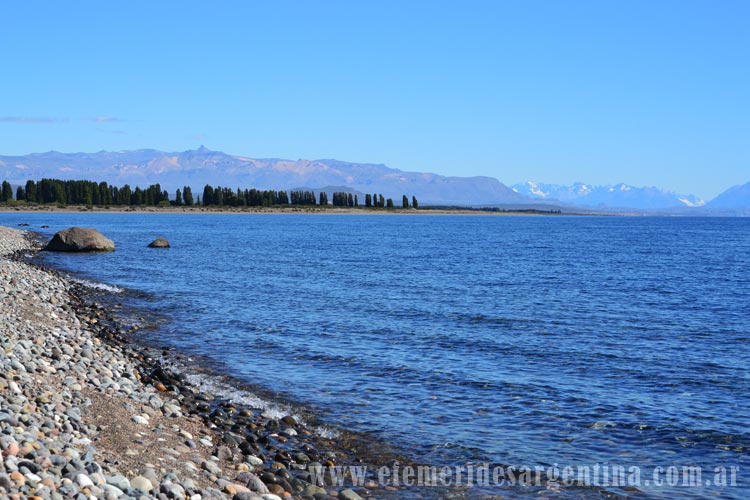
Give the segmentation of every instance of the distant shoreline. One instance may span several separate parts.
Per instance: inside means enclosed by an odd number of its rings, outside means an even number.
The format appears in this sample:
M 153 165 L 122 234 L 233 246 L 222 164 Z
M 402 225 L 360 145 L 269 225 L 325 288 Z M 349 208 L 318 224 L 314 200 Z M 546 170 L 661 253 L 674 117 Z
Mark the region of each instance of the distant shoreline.
M 566 216 L 599 215 L 593 214 L 560 213 L 535 209 L 523 210 L 509 210 L 454 208 L 429 208 L 409 209 L 397 208 L 391 209 L 359 207 L 326 207 L 300 206 L 278 207 L 238 207 L 194 206 L 188 207 L 182 206 L 162 207 L 152 206 L 102 207 L 70 206 L 62 207 L 46 205 L 0 205 L 0 212 L 39 213 L 145 213 L 162 213 L 177 214 L 181 213 L 214 214 L 307 214 L 334 215 L 470 215 L 493 216 Z

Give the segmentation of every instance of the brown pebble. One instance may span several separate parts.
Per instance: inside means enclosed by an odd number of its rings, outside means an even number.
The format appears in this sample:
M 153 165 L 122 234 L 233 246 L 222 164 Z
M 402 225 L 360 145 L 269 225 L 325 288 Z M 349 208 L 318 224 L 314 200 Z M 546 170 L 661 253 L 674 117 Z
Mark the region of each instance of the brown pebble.
M 271 485 L 267 485 L 269 492 L 276 495 L 280 495 L 284 493 L 285 491 L 283 487 L 281 485 L 277 484 L 269 484 Z
M 25 479 L 23 475 L 19 472 L 17 471 L 13 471 L 9 476 L 11 480 L 22 485 L 26 484 L 25 483 Z
M 247 487 L 240 484 L 234 483 L 232 485 L 237 492 L 238 493 L 251 493 L 252 491 L 248 488 Z
M 233 495 L 237 494 L 237 491 L 235 487 L 231 484 L 227 484 L 224 488 L 224 492 L 229 493 L 227 494 Z
M 288 425 L 292 427 L 297 427 L 298 425 L 294 417 L 290 416 L 286 416 L 281 419 L 281 420 Z

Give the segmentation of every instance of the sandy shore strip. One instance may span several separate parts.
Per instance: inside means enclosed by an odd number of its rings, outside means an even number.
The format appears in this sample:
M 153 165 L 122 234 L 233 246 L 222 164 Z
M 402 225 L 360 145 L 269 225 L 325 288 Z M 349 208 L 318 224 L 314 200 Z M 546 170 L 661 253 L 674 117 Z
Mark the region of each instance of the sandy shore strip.
M 292 417 L 277 418 L 252 409 L 235 407 L 231 402 L 218 402 L 189 385 L 179 374 L 171 373 L 139 349 L 119 340 L 121 333 L 102 310 L 82 302 L 76 292 L 80 286 L 57 274 L 23 262 L 23 255 L 37 250 L 29 233 L 0 226 L 0 451 L 0 497 L 21 500 L 160 498 L 197 500 L 215 498 L 280 500 L 286 498 L 355 500 L 391 496 L 371 480 L 355 489 L 312 483 L 310 471 L 349 460 L 334 448 L 322 449 L 320 439 Z
M 23 204 L 11 205 L 0 205 L 0 212 L 37 213 L 134 213 L 147 214 L 151 213 L 174 214 L 298 214 L 339 215 L 413 216 L 441 216 L 446 215 L 459 216 L 556 216 L 587 215 L 615 215 L 588 211 L 559 213 L 541 208 L 497 210 L 490 209 L 448 208 L 434 208 L 426 207 L 418 209 L 392 208 L 394 209 L 358 207 L 323 207 L 319 206 L 255 207 L 181 206 L 167 207 L 145 206 L 114 206 L 108 207 L 94 206 L 90 207 L 84 206 L 27 205 Z

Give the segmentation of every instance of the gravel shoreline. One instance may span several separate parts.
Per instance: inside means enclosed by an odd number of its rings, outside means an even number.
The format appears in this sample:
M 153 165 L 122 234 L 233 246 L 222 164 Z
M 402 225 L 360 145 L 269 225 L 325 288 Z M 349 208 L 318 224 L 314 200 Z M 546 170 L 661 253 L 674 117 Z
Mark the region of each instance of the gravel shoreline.
M 79 300 L 80 286 L 54 273 L 23 262 L 20 256 L 38 250 L 29 233 L 0 226 L 0 356 L 0 498 L 45 500 L 102 498 L 108 500 L 124 498 L 270 500 L 289 498 L 354 500 L 394 495 L 372 492 L 378 486 L 371 479 L 358 489 L 311 483 L 311 470 L 353 460 L 333 449 L 317 451 L 315 436 L 291 416 L 279 419 L 225 402 L 218 402 L 190 386 L 179 374 L 171 373 L 146 352 L 122 341 L 122 333 L 104 310 Z

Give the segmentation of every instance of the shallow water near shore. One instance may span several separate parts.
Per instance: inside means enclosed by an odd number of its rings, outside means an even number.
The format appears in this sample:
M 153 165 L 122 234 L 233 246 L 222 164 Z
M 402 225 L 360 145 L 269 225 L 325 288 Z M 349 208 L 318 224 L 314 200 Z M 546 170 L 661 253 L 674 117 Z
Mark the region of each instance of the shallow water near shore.
M 449 466 L 483 462 L 534 467 L 606 464 L 642 467 L 644 479 L 650 479 L 653 467 L 701 465 L 706 479 L 712 479 L 715 466 L 739 467 L 737 487 L 639 487 L 650 498 L 747 498 L 750 485 L 750 219 L 578 217 L 406 217 L 287 215 L 1 213 L 0 225 L 24 224 L 47 235 L 73 225 L 95 227 L 117 243 L 116 253 L 92 255 L 42 254 L 41 260 L 92 282 L 138 292 L 127 295 L 132 306 L 155 311 L 164 319 L 151 340 L 206 360 L 215 369 L 313 409 L 321 422 L 366 433 L 397 446 L 417 462 Z M 168 237 L 174 248 L 165 251 L 144 248 L 156 236 Z

